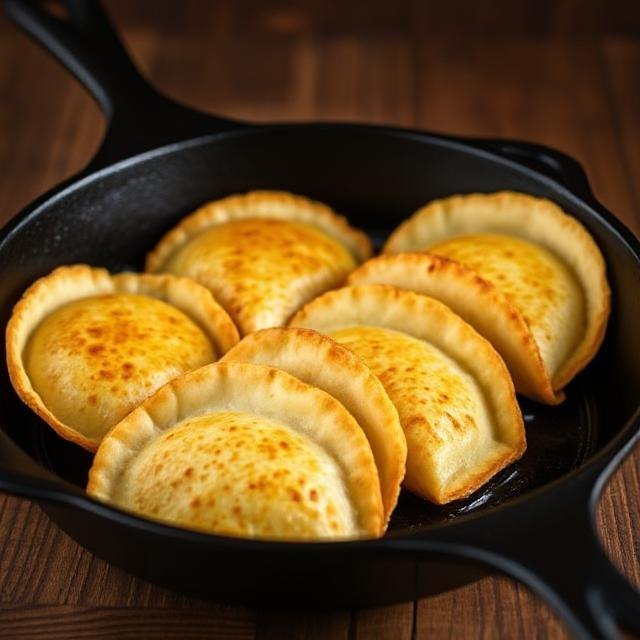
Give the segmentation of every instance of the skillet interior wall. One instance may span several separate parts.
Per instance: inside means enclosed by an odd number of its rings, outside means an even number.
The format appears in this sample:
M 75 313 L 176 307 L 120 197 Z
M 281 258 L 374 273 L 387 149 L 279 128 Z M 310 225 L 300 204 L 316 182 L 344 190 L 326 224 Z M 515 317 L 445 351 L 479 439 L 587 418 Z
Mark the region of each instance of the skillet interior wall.
M 606 224 L 585 217 L 578 202 L 548 184 L 502 161 L 486 162 L 486 158 L 438 140 L 391 134 L 364 127 L 318 126 L 310 130 L 284 126 L 270 129 L 250 129 L 181 145 L 108 170 L 102 178 L 94 178 L 43 205 L 37 215 L 29 216 L 5 241 L 0 251 L 0 309 L 3 326 L 18 296 L 32 281 L 64 262 L 85 262 L 114 269 L 141 269 L 146 251 L 182 216 L 206 200 L 254 188 L 282 188 L 327 201 L 373 235 L 377 245 L 398 222 L 428 200 L 453 193 L 513 189 L 551 198 L 583 221 L 596 238 L 605 254 L 614 288 L 614 311 L 606 344 L 596 362 L 585 374 L 598 381 L 590 386 L 596 407 L 606 407 L 606 414 L 599 416 L 601 445 L 619 429 L 637 401 L 640 364 L 632 355 L 640 350 L 640 338 L 636 329 L 640 296 L 638 282 L 629 278 L 632 255 L 620 252 L 606 233 Z M 32 442 L 21 426 L 28 419 L 2 371 L 3 406 L 12 407 L 7 427 L 25 449 L 32 450 Z M 599 401 L 615 396 L 616 403 Z

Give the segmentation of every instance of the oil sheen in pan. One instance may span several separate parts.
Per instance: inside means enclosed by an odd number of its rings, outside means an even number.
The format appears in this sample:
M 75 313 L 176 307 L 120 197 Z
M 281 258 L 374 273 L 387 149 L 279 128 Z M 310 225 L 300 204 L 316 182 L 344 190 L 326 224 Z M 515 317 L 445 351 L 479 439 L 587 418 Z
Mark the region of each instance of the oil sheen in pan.
M 586 376 L 569 386 L 566 401 L 557 407 L 549 407 L 519 398 L 525 421 L 528 447 L 522 459 L 495 476 L 491 481 L 468 498 L 442 506 L 433 505 L 405 491 L 401 493 L 398 505 L 392 516 L 389 528 L 389 532 L 415 531 L 427 526 L 437 524 L 470 512 L 497 505 L 514 496 L 523 494 L 550 482 L 580 465 L 596 449 L 598 432 L 598 410 Z M 61 477 L 84 488 L 92 459 L 91 454 L 59 437 L 32 414 L 28 428 L 32 437 L 31 449 L 40 463 Z

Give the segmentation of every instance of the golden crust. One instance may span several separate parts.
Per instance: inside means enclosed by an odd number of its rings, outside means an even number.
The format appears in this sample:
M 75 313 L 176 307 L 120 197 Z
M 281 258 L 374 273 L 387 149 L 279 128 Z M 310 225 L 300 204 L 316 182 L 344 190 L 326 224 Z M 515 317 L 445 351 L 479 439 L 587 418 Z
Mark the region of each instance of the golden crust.
M 260 331 L 246 337 L 223 357 L 221 362 L 243 362 L 268 365 L 281 369 L 314 386 L 327 392 L 339 401 L 354 417 L 365 433 L 370 443 L 380 478 L 381 490 L 386 523 L 395 507 L 404 475 L 407 451 L 405 437 L 395 408 L 378 379 L 358 357 L 329 338 L 311 330 L 292 328 L 274 328 Z
M 257 191 L 241 195 L 234 195 L 207 204 L 185 218 L 164 236 L 147 258 L 146 270 L 153 272 L 163 271 L 190 277 L 209 288 L 233 319 L 244 335 L 263 328 L 283 325 L 296 310 L 322 292 L 341 284 L 352 269 L 371 254 L 371 243 L 365 234 L 349 226 L 346 220 L 321 203 L 283 192 Z
M 205 336 L 215 357 L 225 352 L 235 344 L 239 338 L 237 330 L 226 313 L 215 301 L 208 291 L 193 281 L 168 275 L 156 275 L 124 273 L 114 276 L 104 269 L 94 268 L 84 265 L 61 266 L 30 286 L 16 305 L 6 331 L 6 346 L 9 374 L 13 385 L 20 398 L 61 436 L 91 451 L 95 451 L 101 438 L 96 435 L 88 435 L 71 426 L 50 410 L 34 387 L 25 363 L 25 354 L 36 331 L 47 318 L 65 307 L 86 299 L 122 293 L 143 296 L 150 299 L 162 301 L 188 318 L 195 330 Z
M 563 212 L 554 202 L 521 193 L 504 191 L 492 194 L 477 194 L 460 195 L 434 201 L 419 210 L 392 233 L 384 248 L 385 254 L 421 250 L 452 237 L 482 232 L 505 233 L 540 245 L 562 260 L 577 278 L 584 292 L 586 312 L 586 327 L 582 338 L 566 361 L 552 373 L 551 385 L 556 395 L 572 378 L 592 360 L 602 343 L 610 310 L 610 290 L 606 276 L 604 259 L 592 237 L 579 221 Z
M 146 271 L 160 271 L 173 253 L 191 239 L 209 228 L 235 220 L 248 219 L 273 219 L 298 222 L 315 227 L 347 248 L 357 262 L 365 261 L 372 253 L 371 241 L 366 234 L 350 226 L 345 217 L 338 215 L 328 206 L 304 197 L 281 191 L 252 191 L 245 194 L 233 195 L 205 204 L 183 219 L 161 239 L 159 243 L 147 256 Z
M 292 221 L 248 219 L 233 221 L 210 228 L 193 238 L 171 256 L 162 269 L 167 272 L 190 277 L 209 289 L 237 323 L 242 333 L 247 334 L 262 328 L 283 325 L 297 309 L 320 293 L 341 284 L 356 264 L 351 254 L 343 245 L 311 226 Z
M 526 321 L 519 310 L 494 285 L 460 263 L 443 257 L 421 252 L 382 255 L 367 261 L 352 273 L 347 280 L 347 285 L 370 284 L 377 283 L 390 285 L 432 297 L 444 303 L 473 327 L 492 344 L 504 360 L 511 374 L 517 391 L 534 399 L 553 405 L 563 398 L 554 393 L 537 345 Z
M 370 446 L 356 421 L 340 403 L 328 394 L 278 369 L 261 365 L 238 363 L 215 363 L 186 374 L 169 382 L 124 419 L 103 439 L 90 471 L 87 492 L 96 498 L 130 510 L 136 505 L 137 483 L 146 482 L 149 476 L 159 510 L 142 515 L 196 529 L 234 535 L 287 539 L 308 539 L 334 537 L 377 537 L 383 532 L 383 512 L 378 476 Z M 187 443 L 187 449 L 182 452 L 160 444 L 168 462 L 175 456 L 193 461 L 193 468 L 180 471 L 180 482 L 186 483 L 183 490 L 172 480 L 176 466 L 171 462 L 163 467 L 145 452 L 190 422 L 204 420 L 213 430 L 230 422 L 245 435 L 244 442 L 234 442 L 231 465 L 220 465 L 229 449 L 220 441 L 213 441 L 207 433 Z M 324 494 L 313 495 L 314 482 L 321 482 L 327 455 L 339 467 L 339 473 L 330 475 Z M 223 488 L 242 512 L 216 503 L 225 496 L 209 494 L 219 475 L 229 479 Z M 287 451 L 304 449 L 313 457 L 303 456 L 301 469 L 296 457 L 284 457 L 276 450 L 282 435 Z M 196 515 L 173 510 L 184 494 L 190 498 L 188 506 Z M 319 513 L 316 504 L 325 504 L 334 523 L 331 529 L 324 527 L 325 513 Z M 252 438 L 248 423 L 261 433 L 259 441 Z M 295 481 L 298 472 L 304 472 L 295 488 L 285 483 Z M 213 471 L 199 464 L 201 460 L 213 462 Z M 282 481 L 291 497 L 282 499 Z M 347 505 L 340 501 L 340 495 L 346 495 Z M 289 481 L 281 480 L 288 473 L 293 475 Z M 295 522 L 303 522 L 299 527 L 291 528 Z M 272 482 L 271 474 L 278 477 L 278 482 Z M 176 439 L 184 445 L 184 435 Z M 312 456 L 319 449 L 325 453 Z
M 380 378 L 397 408 L 407 438 L 408 454 L 405 487 L 440 504 L 471 494 L 497 472 L 521 456 L 526 447 L 523 423 L 512 382 L 503 361 L 487 341 L 445 305 L 431 298 L 386 285 L 371 284 L 345 288 L 326 293 L 310 303 L 294 316 L 290 325 L 311 328 L 330 335 L 356 351 Z M 467 388 L 478 406 L 477 415 L 470 415 L 446 392 L 453 383 L 457 389 Z M 442 372 L 443 387 L 438 388 L 441 379 L 420 367 L 426 361 L 436 363 Z M 436 406 L 443 403 L 446 411 L 434 414 L 421 413 L 420 406 Z
M 237 327 L 226 312 L 207 289 L 190 279 L 168 274 L 147 274 L 127 272 L 123 272 L 112 276 L 115 292 L 137 294 L 156 298 L 164 301 L 181 310 L 193 320 L 205 333 L 214 346 L 217 354 L 222 355 L 234 346 L 240 339 Z

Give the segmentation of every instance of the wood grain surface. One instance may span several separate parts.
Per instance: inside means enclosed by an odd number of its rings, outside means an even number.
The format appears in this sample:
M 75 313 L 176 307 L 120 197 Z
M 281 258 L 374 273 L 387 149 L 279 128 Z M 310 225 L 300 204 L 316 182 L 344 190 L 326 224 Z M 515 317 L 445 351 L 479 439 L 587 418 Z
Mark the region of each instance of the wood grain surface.
M 466 9 L 475 3 L 451 2 L 271 2 L 248 1 L 127 2 L 115 0 L 106 4 L 138 65 L 165 93 L 210 112 L 257 121 L 322 119 L 399 124 L 457 134 L 514 137 L 551 145 L 571 154 L 585 166 L 597 197 L 638 234 L 640 227 L 640 3 L 571 2 L 488 2 L 484 11 Z M 0 494 L 0 638 L 304 638 L 408 640 L 412 638 L 565 638 L 568 634 L 555 614 L 526 588 L 498 575 L 436 597 L 384 608 L 315 613 L 257 611 L 194 600 L 136 579 L 96 558 L 65 535 L 32 503 Z M 4 19 L 0 18 L 0 221 L 6 221 L 33 198 L 83 166 L 92 155 L 106 127 L 92 99 L 57 64 Z M 614 477 L 602 498 L 597 520 L 606 552 L 631 582 L 640 588 L 640 451 L 636 450 Z

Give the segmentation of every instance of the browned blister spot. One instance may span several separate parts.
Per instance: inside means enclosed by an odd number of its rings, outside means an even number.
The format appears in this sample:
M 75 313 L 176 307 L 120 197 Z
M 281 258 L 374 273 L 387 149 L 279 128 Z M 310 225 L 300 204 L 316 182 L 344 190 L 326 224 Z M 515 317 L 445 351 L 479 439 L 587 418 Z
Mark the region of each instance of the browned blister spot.
M 91 356 L 97 356 L 104 352 L 106 348 L 105 345 L 101 344 L 93 344 L 88 347 L 88 351 Z
M 128 362 L 124 362 L 121 366 L 121 376 L 123 380 L 127 380 L 133 377 L 135 369 L 135 367 L 132 363 Z

